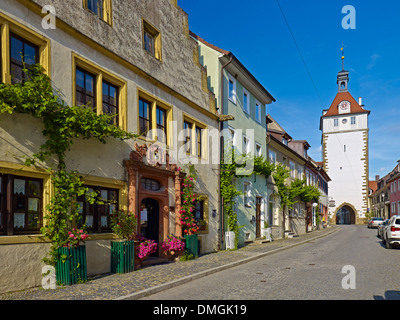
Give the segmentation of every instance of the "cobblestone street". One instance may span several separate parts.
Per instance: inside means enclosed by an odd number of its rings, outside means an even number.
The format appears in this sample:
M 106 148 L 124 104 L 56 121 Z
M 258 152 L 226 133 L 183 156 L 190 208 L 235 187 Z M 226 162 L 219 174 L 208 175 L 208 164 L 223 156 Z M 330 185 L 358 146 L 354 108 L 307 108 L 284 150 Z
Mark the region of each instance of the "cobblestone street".
M 197 259 L 183 262 L 175 262 L 149 266 L 137 271 L 125 274 L 106 274 L 91 278 L 87 283 L 79 284 L 66 287 L 58 287 L 54 290 L 45 290 L 41 288 L 36 288 L 0 295 L 0 299 L 7 300 L 94 300 L 135 299 L 164 290 L 219 271 L 251 261 L 275 252 L 301 244 L 329 234 L 341 228 L 333 225 L 332 227 L 314 231 L 291 239 L 282 239 L 260 244 L 253 244 L 243 247 L 236 251 L 220 251 L 199 256 Z

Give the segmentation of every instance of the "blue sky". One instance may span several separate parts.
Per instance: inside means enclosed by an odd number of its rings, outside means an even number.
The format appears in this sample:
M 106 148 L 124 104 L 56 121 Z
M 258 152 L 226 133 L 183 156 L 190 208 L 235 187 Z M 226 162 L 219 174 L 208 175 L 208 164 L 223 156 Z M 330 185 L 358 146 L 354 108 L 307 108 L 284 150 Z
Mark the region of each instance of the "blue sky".
M 179 6 L 188 13 L 190 30 L 215 45 L 232 52 L 278 101 L 267 106 L 267 112 L 271 114 L 294 139 L 306 139 L 311 146 L 310 156 L 317 161 L 321 161 L 321 132 L 319 128 L 319 121 L 323 109 L 328 109 L 337 92 L 336 77 L 341 68 L 341 47 L 344 43 L 345 69 L 350 71 L 349 91 L 357 101 L 361 96 L 366 109 L 371 111 L 369 118 L 369 176 L 374 180 L 377 174 L 383 176 L 393 169 L 400 157 L 400 0 L 384 0 L 379 2 L 370 0 L 306 0 L 302 1 L 290 0 L 278 0 L 300 51 L 299 53 L 279 8 L 276 0 L 227 1 L 211 0 L 178 0 Z M 347 4 L 355 7 L 356 29 L 342 29 L 342 19 L 347 15 L 342 13 L 342 8 Z

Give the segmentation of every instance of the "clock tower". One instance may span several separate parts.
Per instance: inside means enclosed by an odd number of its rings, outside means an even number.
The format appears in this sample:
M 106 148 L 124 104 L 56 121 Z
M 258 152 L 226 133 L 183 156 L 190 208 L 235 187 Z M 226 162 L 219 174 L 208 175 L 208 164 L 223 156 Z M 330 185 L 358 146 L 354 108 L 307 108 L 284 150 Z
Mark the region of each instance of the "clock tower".
M 369 133 L 368 122 L 368 117 L 371 111 L 365 110 L 360 97 L 358 102 L 353 97 L 348 90 L 349 72 L 342 69 L 337 76 L 338 91 L 329 109 L 323 110 L 323 114 L 320 121 L 320 129 L 322 132 L 322 152 L 324 168 L 332 180 L 329 184 L 329 188 L 328 193 L 330 206 L 328 212 L 331 219 L 331 223 L 342 224 L 354 224 L 363 223 L 367 209 L 368 187 L 368 178 L 369 174 L 368 165 L 368 137 Z

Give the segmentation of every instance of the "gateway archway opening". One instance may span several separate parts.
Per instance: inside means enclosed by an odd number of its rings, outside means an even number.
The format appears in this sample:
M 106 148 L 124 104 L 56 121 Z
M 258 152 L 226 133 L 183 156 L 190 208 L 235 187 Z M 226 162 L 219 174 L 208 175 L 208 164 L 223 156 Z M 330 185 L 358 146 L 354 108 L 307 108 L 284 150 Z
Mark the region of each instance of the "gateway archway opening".
M 350 207 L 346 205 L 341 208 L 338 211 L 336 215 L 336 224 L 342 225 L 346 225 L 355 224 L 356 221 L 355 216 L 356 218 L 354 210 Z

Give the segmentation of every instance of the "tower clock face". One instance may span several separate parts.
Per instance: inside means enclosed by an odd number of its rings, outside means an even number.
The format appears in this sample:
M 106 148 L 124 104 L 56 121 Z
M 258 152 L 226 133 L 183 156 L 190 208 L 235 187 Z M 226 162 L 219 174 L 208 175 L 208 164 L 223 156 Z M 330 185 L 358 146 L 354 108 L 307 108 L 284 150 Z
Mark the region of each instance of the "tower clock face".
M 350 111 L 350 102 L 348 101 L 343 101 L 339 103 L 338 108 L 338 112 L 341 113 L 349 113 Z

